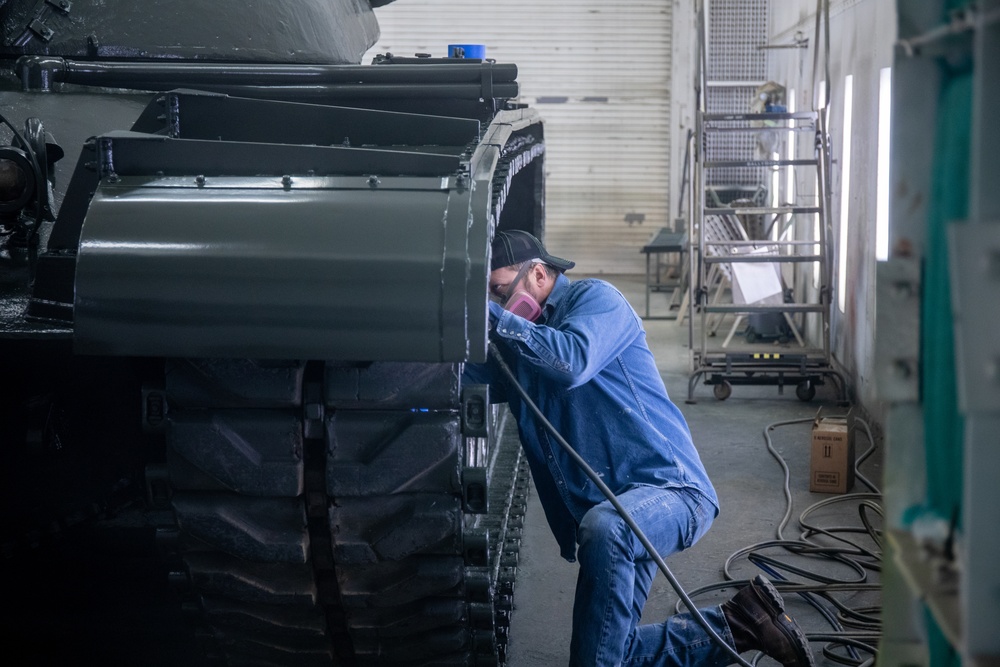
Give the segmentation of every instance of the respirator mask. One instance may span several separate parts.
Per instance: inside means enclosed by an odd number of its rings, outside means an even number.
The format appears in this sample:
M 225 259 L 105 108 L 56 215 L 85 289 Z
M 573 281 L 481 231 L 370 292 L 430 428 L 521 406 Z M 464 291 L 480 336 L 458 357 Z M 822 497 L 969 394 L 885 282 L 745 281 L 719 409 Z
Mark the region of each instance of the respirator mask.
M 518 288 L 528 272 L 537 262 L 528 261 L 521 268 L 507 290 L 501 302 L 504 309 L 532 322 L 536 321 L 542 313 L 542 309 L 539 303 L 526 291 Z

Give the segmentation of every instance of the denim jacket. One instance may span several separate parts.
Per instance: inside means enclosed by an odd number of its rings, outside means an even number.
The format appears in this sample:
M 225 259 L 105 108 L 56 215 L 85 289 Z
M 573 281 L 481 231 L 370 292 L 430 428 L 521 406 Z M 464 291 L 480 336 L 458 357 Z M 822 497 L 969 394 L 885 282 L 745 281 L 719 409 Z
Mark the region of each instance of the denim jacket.
M 490 303 L 490 316 L 496 325 L 491 337 L 520 383 L 553 425 L 617 495 L 638 485 L 691 488 L 701 493 L 718 510 L 718 499 L 695 448 L 686 421 L 669 398 L 646 339 L 641 321 L 622 294 L 608 282 L 592 279 L 573 281 L 560 274 L 536 324 Z M 566 560 L 575 561 L 577 528 L 586 511 L 606 498 L 537 420 L 491 356 L 485 364 L 466 365 L 462 381 L 490 385 L 491 402 L 507 402 L 518 425 L 520 438 L 545 515 Z

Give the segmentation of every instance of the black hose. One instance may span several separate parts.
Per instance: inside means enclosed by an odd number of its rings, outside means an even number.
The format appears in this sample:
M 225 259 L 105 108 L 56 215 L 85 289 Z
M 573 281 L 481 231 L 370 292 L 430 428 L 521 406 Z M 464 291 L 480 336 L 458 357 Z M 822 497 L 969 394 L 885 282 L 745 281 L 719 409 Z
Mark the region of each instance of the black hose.
M 875 632 L 881 628 L 878 618 L 879 607 L 850 608 L 833 597 L 832 593 L 867 592 L 879 590 L 879 585 L 868 583 L 867 570 L 880 571 L 881 551 L 881 532 L 872 523 L 870 515 L 884 516 L 878 501 L 881 497 L 876 486 L 859 473 L 859 465 L 875 451 L 875 442 L 868 424 L 858 417 L 854 422 L 864 429 L 871 447 L 855 461 L 855 475 L 872 493 L 857 492 L 828 498 L 812 504 L 801 513 L 798 520 L 801 530 L 798 539 L 785 539 L 784 532 L 793 512 L 788 466 L 773 445 L 770 434 L 777 427 L 814 421 L 810 418 L 771 423 L 765 428 L 763 434 L 767 449 L 779 464 L 784 474 L 783 490 L 786 502 L 786 511 L 776 530 L 776 539 L 759 542 L 740 549 L 728 557 L 723 567 L 724 581 L 690 591 L 692 597 L 742 583 L 731 571 L 734 562 L 742 556 L 768 574 L 781 592 L 794 592 L 818 611 L 838 634 L 807 633 L 808 640 L 830 642 L 823 650 L 824 655 L 833 661 L 858 666 L 871 664 L 872 660 L 862 660 L 858 650 L 874 653 L 878 649 L 863 642 L 868 638 L 857 632 L 845 632 L 844 626 Z M 814 556 L 839 563 L 858 575 L 852 580 L 821 575 L 762 554 L 764 550 L 780 549 L 799 557 Z M 846 526 L 822 528 L 808 521 L 813 512 L 841 502 L 856 502 L 863 527 Z M 867 535 L 876 548 L 868 548 L 843 537 L 844 533 Z M 793 574 L 818 583 L 812 584 L 788 581 L 783 572 Z M 837 546 L 829 546 L 813 541 L 818 535 L 843 543 Z M 832 648 L 838 644 L 848 655 L 836 654 Z M 833 641 L 834 636 L 853 640 Z M 826 606 L 833 606 L 839 613 L 835 614 Z
M 753 667 L 745 659 L 716 632 L 695 606 L 693 602 L 666 564 L 655 548 L 618 500 L 616 496 L 597 474 L 561 435 L 544 415 L 520 384 L 494 344 L 490 341 L 489 350 L 518 393 L 535 415 L 545 429 L 549 431 L 559 444 L 602 492 L 636 536 L 655 562 L 679 597 L 687 607 L 693 617 L 712 639 L 730 655 L 736 662 L 744 667 Z

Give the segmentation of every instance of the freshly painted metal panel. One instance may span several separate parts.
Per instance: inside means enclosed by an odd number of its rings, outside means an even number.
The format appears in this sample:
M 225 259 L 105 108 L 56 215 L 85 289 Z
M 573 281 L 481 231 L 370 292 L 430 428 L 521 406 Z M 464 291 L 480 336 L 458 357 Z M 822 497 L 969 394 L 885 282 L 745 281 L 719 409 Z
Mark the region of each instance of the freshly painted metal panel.
M 147 187 L 131 179 L 100 187 L 88 212 L 81 241 L 76 284 L 76 350 L 95 354 L 269 358 L 324 358 L 348 360 L 465 361 L 467 264 L 464 241 L 461 258 L 452 250 L 451 236 L 467 234 L 467 212 L 457 230 L 442 222 L 448 208 L 469 208 L 468 195 L 447 187 L 448 179 L 409 190 L 405 179 L 383 179 L 383 188 L 281 188 L 262 177 L 255 188 L 248 178 L 242 187 L 225 187 L 225 179 L 209 179 L 205 187 Z
M 419 52 L 445 57 L 449 43 L 485 43 L 487 58 L 517 65 L 521 100 L 537 108 L 546 122 L 546 236 L 553 252 L 577 261 L 576 273 L 640 273 L 645 269 L 639 250 L 659 228 L 672 223 L 670 188 L 670 85 L 672 4 L 659 0 L 544 2 L 513 0 L 499 5 L 481 0 L 409 0 L 376 10 L 383 36 L 365 58 L 387 52 L 407 57 Z

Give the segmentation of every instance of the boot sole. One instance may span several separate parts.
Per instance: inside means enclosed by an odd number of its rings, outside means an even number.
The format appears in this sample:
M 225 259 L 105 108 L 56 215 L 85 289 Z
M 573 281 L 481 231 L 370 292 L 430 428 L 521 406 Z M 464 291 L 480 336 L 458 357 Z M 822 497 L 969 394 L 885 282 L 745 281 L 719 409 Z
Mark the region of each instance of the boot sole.
M 763 594 L 769 604 L 776 613 L 784 613 L 784 602 L 782 597 L 778 591 L 769 580 L 761 575 L 757 575 L 751 582 L 758 592 Z
M 799 664 L 814 667 L 815 663 L 808 641 L 801 629 L 794 623 L 784 610 L 784 600 L 772 583 L 761 575 L 757 575 L 751 583 L 760 595 L 765 598 L 774 612 L 774 618 L 775 622 L 782 632 L 796 647 Z

